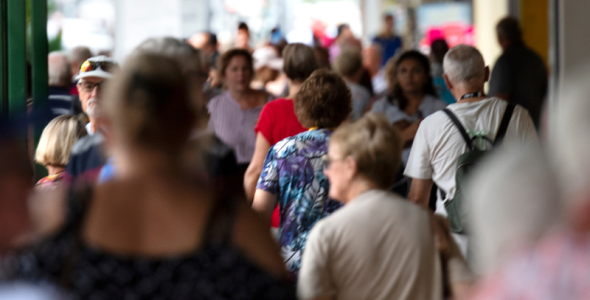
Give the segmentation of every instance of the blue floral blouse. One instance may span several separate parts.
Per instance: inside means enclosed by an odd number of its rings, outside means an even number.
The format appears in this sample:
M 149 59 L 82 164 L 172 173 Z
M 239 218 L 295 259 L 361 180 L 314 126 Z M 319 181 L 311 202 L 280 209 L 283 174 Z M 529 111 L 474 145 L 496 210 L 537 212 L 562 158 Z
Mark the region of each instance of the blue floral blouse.
M 309 232 L 317 221 L 329 215 L 336 210 L 341 207 L 341 203 L 328 199 L 329 185 L 328 180 L 323 173 L 325 167 L 322 157 L 327 153 L 329 137 L 333 131 L 325 129 L 319 129 L 301 133 L 297 135 L 283 139 L 272 147 L 267 154 L 257 188 L 278 195 L 278 200 L 280 212 L 280 224 L 278 234 L 278 241 L 281 247 L 281 253 L 284 259 L 288 271 L 296 275 L 300 268 L 302 255 Z

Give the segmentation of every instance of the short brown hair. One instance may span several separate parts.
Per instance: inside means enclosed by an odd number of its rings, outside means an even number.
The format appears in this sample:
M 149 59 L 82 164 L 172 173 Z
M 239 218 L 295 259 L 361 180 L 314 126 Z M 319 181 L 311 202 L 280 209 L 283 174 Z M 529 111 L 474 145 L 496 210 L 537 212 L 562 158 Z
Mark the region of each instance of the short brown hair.
M 245 58 L 251 72 L 252 76 L 254 76 L 254 69 L 253 58 L 249 51 L 244 49 L 234 48 L 226 52 L 219 58 L 218 63 L 218 72 L 220 77 L 222 78 L 225 76 L 225 72 L 232 59 L 235 57 L 241 56 Z
M 87 132 L 83 124 L 78 117 L 70 115 L 61 115 L 52 120 L 44 129 L 43 131 L 36 150 L 35 158 L 36 162 L 44 166 L 48 166 L 65 167 L 69 159 L 71 149 L 75 142 L 80 138 L 87 135 Z
M 188 82 L 176 60 L 166 56 L 148 53 L 137 53 L 126 60 L 125 64 L 119 73 L 108 83 L 113 85 L 107 90 L 108 96 L 104 98 L 104 111 L 111 122 L 114 130 L 119 133 L 123 142 L 133 145 L 139 145 L 152 148 L 165 153 L 174 155 L 178 154 L 185 143 L 197 118 L 191 101 Z
M 356 75 L 358 71 L 362 69 L 362 58 L 361 53 L 359 49 L 355 47 L 345 47 L 341 52 L 336 59 L 333 64 L 333 69 L 343 76 L 352 76 Z
M 295 44 L 290 44 L 285 47 L 282 54 L 284 60 L 283 69 L 288 78 L 293 81 L 304 82 L 319 66 L 314 50 L 310 47 L 300 43 L 293 43 Z
M 340 147 L 343 157 L 351 156 L 356 161 L 359 174 L 374 183 L 383 189 L 388 189 L 395 183 L 396 175 L 400 166 L 403 146 L 401 135 L 399 131 L 392 125 L 384 115 L 373 113 L 368 113 L 356 122 L 345 124 L 336 130 L 330 139 L 330 143 L 337 143 Z
M 341 77 L 333 71 L 323 69 L 319 69 L 314 72 L 303 84 L 299 92 L 296 96 L 294 105 L 296 114 L 298 119 L 303 126 L 307 128 L 315 127 L 324 128 L 335 128 L 348 118 L 352 110 L 351 92 Z

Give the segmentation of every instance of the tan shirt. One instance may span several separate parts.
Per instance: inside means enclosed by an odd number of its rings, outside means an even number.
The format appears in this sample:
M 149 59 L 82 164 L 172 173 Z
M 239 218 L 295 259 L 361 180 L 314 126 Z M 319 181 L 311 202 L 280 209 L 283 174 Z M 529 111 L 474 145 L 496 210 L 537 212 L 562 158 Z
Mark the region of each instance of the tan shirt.
M 363 193 L 344 207 L 316 224 L 308 237 L 300 271 L 298 285 L 298 296 L 302 299 L 330 296 L 341 300 L 384 299 L 442 299 L 442 279 L 440 262 L 436 248 L 434 235 L 430 227 L 429 217 L 426 211 L 392 193 L 379 190 L 372 190 Z

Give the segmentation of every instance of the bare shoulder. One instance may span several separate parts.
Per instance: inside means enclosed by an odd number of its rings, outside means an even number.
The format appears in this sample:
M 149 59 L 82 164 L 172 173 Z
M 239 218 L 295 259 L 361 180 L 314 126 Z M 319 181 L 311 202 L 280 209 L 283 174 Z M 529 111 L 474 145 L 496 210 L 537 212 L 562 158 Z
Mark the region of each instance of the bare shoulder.
M 242 250 L 244 254 L 260 267 L 265 270 L 276 276 L 285 277 L 286 273 L 283 261 L 279 253 L 279 249 L 275 241 L 270 234 L 270 228 L 263 223 L 259 216 L 244 204 L 240 206 L 233 232 L 232 241 Z

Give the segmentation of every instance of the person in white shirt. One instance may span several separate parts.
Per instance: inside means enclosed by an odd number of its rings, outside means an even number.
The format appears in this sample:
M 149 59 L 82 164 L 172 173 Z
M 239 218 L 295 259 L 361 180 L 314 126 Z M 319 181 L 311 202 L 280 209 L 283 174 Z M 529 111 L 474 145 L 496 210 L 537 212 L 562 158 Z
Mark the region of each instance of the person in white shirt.
M 412 179 L 408 200 L 427 208 L 433 182 L 445 193 L 439 193 L 436 206 L 436 212 L 445 216 L 444 201 L 453 198 L 456 192 L 455 183 L 456 166 L 459 156 L 468 151 L 467 145 L 460 133 L 451 120 L 443 111 L 439 111 L 424 119 L 420 125 L 415 137 L 413 145 L 404 174 Z M 491 141 L 495 139 L 502 118 L 508 104 L 503 99 L 486 97 L 483 92 L 485 83 L 489 77 L 489 70 L 485 65 L 482 55 L 476 48 L 466 45 L 459 45 L 454 47 L 445 55 L 443 66 L 445 71 L 443 75 L 445 82 L 453 96 L 457 99 L 457 103 L 449 105 L 448 109 L 457 116 L 464 128 L 473 132 L 483 132 Z M 518 147 L 537 143 L 538 137 L 528 110 L 516 105 L 504 139 L 503 147 Z M 465 254 L 466 248 L 466 236 L 453 235 Z M 442 194 L 447 195 L 443 200 Z

